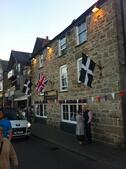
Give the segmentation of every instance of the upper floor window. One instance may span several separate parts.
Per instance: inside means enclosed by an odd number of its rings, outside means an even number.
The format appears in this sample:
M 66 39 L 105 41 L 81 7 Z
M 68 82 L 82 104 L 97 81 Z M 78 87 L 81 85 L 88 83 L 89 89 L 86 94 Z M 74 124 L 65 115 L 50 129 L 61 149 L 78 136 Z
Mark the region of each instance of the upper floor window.
M 60 67 L 60 90 L 63 91 L 65 90 L 65 92 L 68 88 L 68 82 L 67 69 L 67 65 L 64 65 Z
M 22 72 L 21 71 L 21 64 L 18 63 L 16 68 L 18 73 Z
M 64 37 L 60 39 L 59 42 L 59 56 L 60 56 L 66 53 L 66 37 Z
M 77 41 L 77 45 L 78 45 L 86 41 L 87 39 L 87 26 L 86 22 L 81 22 L 83 23 L 78 24 L 76 28 Z
M 77 59 L 77 79 L 79 83 L 81 81 L 79 81 L 81 68 L 82 62 L 82 58 L 78 58 L 80 59 Z
M 24 66 L 23 71 L 23 75 L 26 76 L 30 76 L 31 74 L 31 70 L 30 66 Z
M 44 58 L 42 53 L 39 57 L 39 67 L 43 67 L 44 65 Z

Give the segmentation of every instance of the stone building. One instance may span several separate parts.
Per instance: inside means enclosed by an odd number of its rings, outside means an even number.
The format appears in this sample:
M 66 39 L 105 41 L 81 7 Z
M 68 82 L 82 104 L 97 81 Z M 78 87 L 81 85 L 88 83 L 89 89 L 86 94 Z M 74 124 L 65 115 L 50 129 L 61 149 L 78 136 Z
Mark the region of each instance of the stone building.
M 8 87 L 7 78 L 7 69 L 8 61 L 0 59 L 0 108 L 4 107 L 4 93 L 5 95 L 4 90 Z
M 90 107 L 94 114 L 93 119 L 92 127 L 93 139 L 112 144 L 121 145 L 126 143 L 126 66 L 126 41 L 125 37 L 126 25 L 126 9 L 126 0 L 99 0 L 88 9 L 59 34 L 54 37 L 51 41 L 44 46 L 42 45 L 41 49 L 37 53 L 33 54 L 32 65 L 32 78 L 33 82 L 32 91 L 32 103 L 34 106 L 36 121 L 58 127 L 68 132 L 75 133 L 75 128 L 76 122 L 75 118 L 77 110 L 86 102 L 90 103 Z M 92 88 L 79 82 L 79 80 L 83 54 L 87 54 L 90 59 L 96 63 L 93 76 Z M 43 91 L 39 93 L 36 92 L 36 85 L 42 73 L 48 81 Z M 94 11 L 94 8 L 97 7 L 97 11 Z
M 8 75 L 7 78 L 10 85 L 8 87 L 5 91 L 5 100 L 6 102 L 10 102 L 10 107 L 14 108 L 18 108 L 18 109 L 27 107 L 31 105 L 31 98 L 30 94 L 25 94 L 24 90 L 23 92 L 24 85 L 27 85 L 27 82 L 30 81 L 31 77 L 31 53 L 24 52 L 18 51 L 16 51 L 12 50 L 11 52 L 9 62 L 8 60 L 7 75 Z M 6 106 L 6 103 L 5 104 Z

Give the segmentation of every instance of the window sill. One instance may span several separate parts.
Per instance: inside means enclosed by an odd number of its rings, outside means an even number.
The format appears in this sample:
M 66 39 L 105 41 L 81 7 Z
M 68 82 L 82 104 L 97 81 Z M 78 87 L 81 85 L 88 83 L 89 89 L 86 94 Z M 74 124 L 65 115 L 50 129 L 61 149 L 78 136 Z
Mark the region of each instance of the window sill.
M 68 92 L 68 89 L 64 90 L 60 90 L 59 93 Z
M 75 47 L 78 47 L 86 43 L 87 41 L 88 40 L 85 41 L 81 43 L 76 45 Z

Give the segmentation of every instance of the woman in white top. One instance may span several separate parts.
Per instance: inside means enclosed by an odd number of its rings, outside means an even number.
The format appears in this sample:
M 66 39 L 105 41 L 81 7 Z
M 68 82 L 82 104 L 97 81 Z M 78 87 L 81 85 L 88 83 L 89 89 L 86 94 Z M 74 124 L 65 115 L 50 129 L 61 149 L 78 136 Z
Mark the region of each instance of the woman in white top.
M 79 109 L 76 116 L 76 122 L 77 120 L 76 127 L 76 133 L 77 139 L 79 142 L 79 144 L 82 144 L 84 140 L 84 122 L 82 110 L 83 109 Z

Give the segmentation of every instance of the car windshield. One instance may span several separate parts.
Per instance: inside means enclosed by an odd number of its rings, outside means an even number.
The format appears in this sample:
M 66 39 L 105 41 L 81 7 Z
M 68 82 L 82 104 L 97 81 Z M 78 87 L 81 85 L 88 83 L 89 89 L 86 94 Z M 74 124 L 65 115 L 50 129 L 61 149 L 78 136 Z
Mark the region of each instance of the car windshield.
M 13 110 L 11 109 L 12 110 L 7 109 L 9 110 L 4 110 L 5 118 L 9 120 L 25 120 L 25 117 L 21 114 L 17 113 L 17 112 L 14 108 Z
M 8 120 L 24 120 L 26 118 L 24 116 L 20 114 L 13 113 L 11 114 L 7 114 L 6 117 Z

